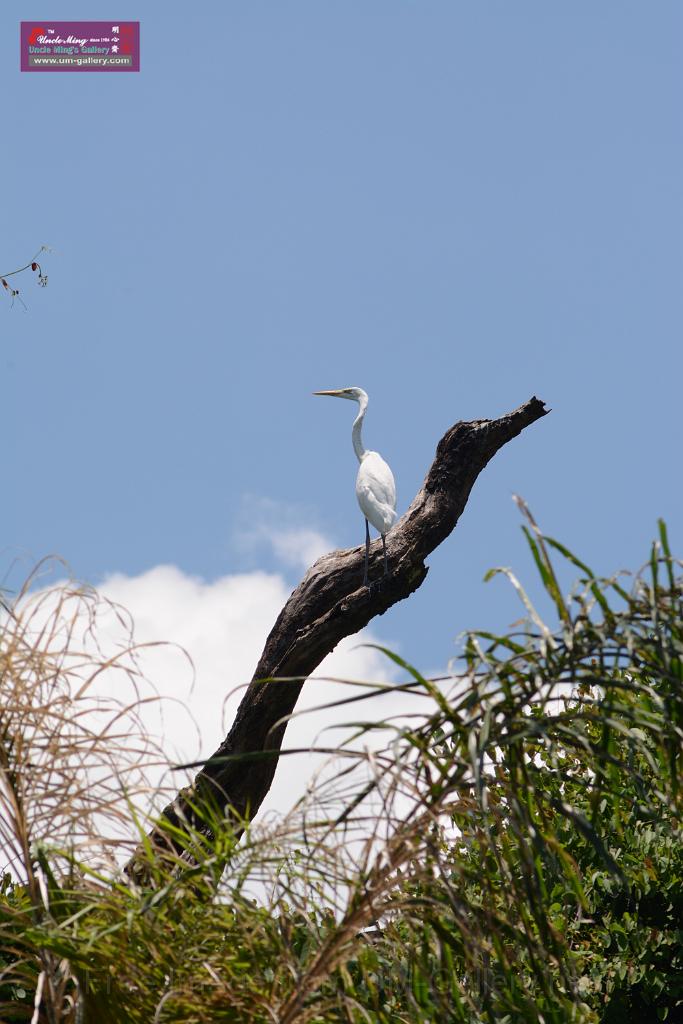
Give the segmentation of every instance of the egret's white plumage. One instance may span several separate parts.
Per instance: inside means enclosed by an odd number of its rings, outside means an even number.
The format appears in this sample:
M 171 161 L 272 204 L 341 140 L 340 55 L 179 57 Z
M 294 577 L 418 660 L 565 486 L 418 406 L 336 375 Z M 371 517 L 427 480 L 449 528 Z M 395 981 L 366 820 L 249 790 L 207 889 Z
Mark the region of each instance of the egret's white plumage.
M 366 451 L 359 466 L 356 482 L 356 494 L 359 505 L 366 518 L 381 535 L 386 535 L 396 521 L 396 495 L 394 478 L 391 469 L 376 451 Z
M 366 553 L 364 582 L 367 583 L 369 544 L 369 521 L 381 535 L 383 543 L 385 574 L 387 574 L 386 545 L 385 536 L 396 521 L 396 493 L 394 477 L 390 468 L 377 452 L 366 450 L 363 445 L 361 433 L 363 421 L 368 403 L 367 393 L 361 388 L 354 387 L 328 391 L 318 391 L 313 394 L 344 398 L 358 402 L 359 411 L 352 428 L 353 447 L 360 464 L 356 480 L 356 494 L 359 505 L 366 519 Z

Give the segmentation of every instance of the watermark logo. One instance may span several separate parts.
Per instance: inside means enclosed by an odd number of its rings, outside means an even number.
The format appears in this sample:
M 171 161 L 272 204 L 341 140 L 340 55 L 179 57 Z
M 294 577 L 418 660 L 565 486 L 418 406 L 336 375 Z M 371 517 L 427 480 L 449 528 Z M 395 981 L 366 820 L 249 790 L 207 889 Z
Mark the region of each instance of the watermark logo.
M 140 22 L 50 22 L 20 22 L 21 71 L 140 71 Z

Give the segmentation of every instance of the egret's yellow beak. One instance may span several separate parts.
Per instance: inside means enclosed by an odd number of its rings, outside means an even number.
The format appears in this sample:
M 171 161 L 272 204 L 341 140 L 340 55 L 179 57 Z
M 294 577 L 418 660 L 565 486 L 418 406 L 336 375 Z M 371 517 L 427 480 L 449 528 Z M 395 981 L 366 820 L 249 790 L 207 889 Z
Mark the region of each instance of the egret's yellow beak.
M 325 395 L 329 396 L 342 397 L 345 389 L 339 389 L 337 390 L 324 390 L 318 391 L 311 393 L 314 395 Z

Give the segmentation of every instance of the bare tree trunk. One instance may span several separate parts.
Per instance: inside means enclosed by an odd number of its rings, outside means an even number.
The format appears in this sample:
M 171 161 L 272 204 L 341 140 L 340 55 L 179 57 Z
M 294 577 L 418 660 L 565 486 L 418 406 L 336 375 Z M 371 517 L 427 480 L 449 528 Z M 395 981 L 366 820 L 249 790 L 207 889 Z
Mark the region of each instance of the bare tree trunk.
M 197 774 L 191 787 L 182 790 L 165 809 L 161 820 L 148 837 L 159 850 L 179 851 L 182 845 L 164 829 L 165 822 L 182 830 L 186 823 L 210 836 L 211 825 L 202 819 L 202 807 L 218 808 L 235 819 L 254 818 L 272 783 L 289 714 L 293 711 L 304 681 L 345 636 L 355 634 L 374 618 L 415 591 L 428 575 L 424 560 L 455 528 L 477 476 L 502 446 L 548 412 L 541 401 L 534 397 L 517 409 L 497 419 L 456 423 L 440 440 L 434 460 L 423 485 L 407 511 L 386 538 L 391 575 L 375 588 L 363 587 L 364 546 L 330 553 L 316 560 L 284 606 L 272 630 L 228 736 Z M 138 882 L 147 878 L 146 855 L 139 847 L 125 869 Z M 382 543 L 377 539 L 370 548 L 370 576 L 382 577 Z

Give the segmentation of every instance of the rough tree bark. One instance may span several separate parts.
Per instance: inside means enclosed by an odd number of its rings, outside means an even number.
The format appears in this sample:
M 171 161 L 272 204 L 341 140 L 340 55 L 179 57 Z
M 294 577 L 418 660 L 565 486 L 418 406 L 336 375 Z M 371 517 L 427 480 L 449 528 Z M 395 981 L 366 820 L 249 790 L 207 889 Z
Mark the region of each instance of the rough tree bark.
M 423 485 L 406 512 L 386 538 L 391 575 L 377 587 L 362 586 L 364 546 L 330 553 L 316 560 L 284 606 L 272 630 L 228 736 L 197 774 L 192 785 L 180 791 L 148 838 L 159 851 L 180 851 L 182 844 L 164 828 L 165 822 L 182 830 L 186 823 L 210 836 L 212 826 L 202 819 L 202 807 L 220 807 L 236 821 L 254 817 L 271 785 L 287 723 L 306 679 L 344 637 L 355 633 L 419 587 L 429 572 L 423 560 L 454 530 L 477 476 L 502 446 L 548 412 L 542 401 L 534 397 L 517 409 L 497 419 L 456 423 L 441 439 Z M 140 847 L 125 868 L 129 875 L 140 882 L 148 877 L 148 857 Z M 370 579 L 382 576 L 381 542 L 373 542 L 370 553 Z

